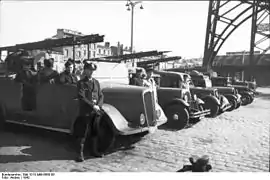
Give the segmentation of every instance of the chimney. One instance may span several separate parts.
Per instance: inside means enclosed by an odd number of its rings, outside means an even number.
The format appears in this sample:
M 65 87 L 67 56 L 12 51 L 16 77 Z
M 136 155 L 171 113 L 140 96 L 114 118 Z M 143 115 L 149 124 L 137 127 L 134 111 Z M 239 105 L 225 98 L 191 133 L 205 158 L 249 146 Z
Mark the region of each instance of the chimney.
M 57 29 L 57 35 L 56 33 L 57 38 L 64 38 L 64 30 L 62 29 Z
M 109 42 L 105 42 L 105 47 L 110 47 L 110 43 Z
M 123 44 L 121 44 L 120 50 L 120 54 L 118 55 L 123 55 Z

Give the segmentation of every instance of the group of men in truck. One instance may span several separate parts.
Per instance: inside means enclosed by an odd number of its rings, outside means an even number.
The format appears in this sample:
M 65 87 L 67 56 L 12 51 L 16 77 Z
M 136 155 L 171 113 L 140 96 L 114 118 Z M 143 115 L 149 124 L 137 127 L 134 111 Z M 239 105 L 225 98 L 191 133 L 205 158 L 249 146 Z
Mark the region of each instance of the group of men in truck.
M 54 59 L 44 59 L 44 67 L 41 67 L 41 64 L 34 65 L 34 58 L 31 56 L 22 56 L 18 59 L 22 62 L 18 72 L 16 72 L 15 81 L 22 84 L 22 109 L 26 111 L 31 111 L 35 110 L 36 104 L 36 84 L 42 84 L 46 83 L 51 84 L 63 84 L 67 85 L 70 84 L 77 85 L 77 91 L 79 103 L 79 121 L 76 125 L 75 129 L 76 133 L 74 134 L 76 138 L 76 149 L 78 156 L 77 161 L 80 162 L 84 161 L 84 146 L 86 138 L 90 135 L 92 141 L 91 151 L 94 156 L 99 157 L 103 156 L 98 150 L 97 139 L 98 133 L 93 127 L 93 123 L 101 120 L 103 113 L 102 107 L 104 98 L 100 86 L 99 81 L 92 77 L 93 72 L 97 69 L 96 65 L 88 61 L 83 61 L 83 70 L 76 74 L 76 70 L 74 68 L 74 61 L 70 59 L 66 61 L 65 65 L 65 69 L 60 75 L 57 71 L 53 70 Z

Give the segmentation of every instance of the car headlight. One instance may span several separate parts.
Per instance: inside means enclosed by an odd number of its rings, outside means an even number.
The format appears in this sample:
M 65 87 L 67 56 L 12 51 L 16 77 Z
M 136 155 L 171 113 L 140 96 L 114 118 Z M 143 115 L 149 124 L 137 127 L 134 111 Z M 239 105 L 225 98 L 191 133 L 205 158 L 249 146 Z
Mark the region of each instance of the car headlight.
M 142 112 L 142 114 L 140 114 L 140 123 L 142 126 L 145 122 L 145 116 Z
M 184 95 L 184 101 L 188 102 L 188 95 Z
M 197 95 L 195 94 L 194 93 L 193 97 L 196 102 L 197 99 Z
M 215 91 L 216 98 L 217 97 L 219 97 L 219 95 L 218 91 Z
M 161 116 L 161 110 L 159 108 L 156 112 L 157 118 L 160 118 Z

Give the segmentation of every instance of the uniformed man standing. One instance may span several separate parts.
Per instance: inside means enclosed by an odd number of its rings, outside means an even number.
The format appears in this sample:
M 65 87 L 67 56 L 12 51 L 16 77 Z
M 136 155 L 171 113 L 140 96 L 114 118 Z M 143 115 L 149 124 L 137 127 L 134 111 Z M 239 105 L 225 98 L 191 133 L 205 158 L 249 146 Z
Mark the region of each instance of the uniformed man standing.
M 93 71 L 97 70 L 97 66 L 94 64 L 86 61 L 84 64 L 83 71 L 84 77 L 80 80 L 79 80 L 77 84 L 78 92 L 79 106 L 80 110 L 79 112 L 80 116 L 79 121 L 80 119 L 78 130 L 78 134 L 76 134 L 78 138 L 78 144 L 79 156 L 77 161 L 81 162 L 84 161 L 84 152 L 83 154 L 84 149 L 85 141 L 88 135 L 92 138 L 93 142 L 91 147 L 93 155 L 100 157 L 101 156 L 97 149 L 97 133 L 93 126 L 95 124 L 100 121 L 102 114 L 103 114 L 101 108 L 103 104 L 103 94 L 100 87 L 99 81 L 92 77 Z
M 74 66 L 72 62 L 68 60 L 65 64 L 65 71 L 60 74 L 60 78 L 59 80 L 60 84 L 76 84 L 77 82 L 77 78 L 73 72 Z

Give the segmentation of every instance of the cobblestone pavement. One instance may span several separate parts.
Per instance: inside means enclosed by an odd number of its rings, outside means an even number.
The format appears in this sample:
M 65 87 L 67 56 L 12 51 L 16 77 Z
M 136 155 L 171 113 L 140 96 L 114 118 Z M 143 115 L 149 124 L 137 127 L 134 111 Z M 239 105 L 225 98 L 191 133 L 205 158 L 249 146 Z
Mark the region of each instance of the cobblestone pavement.
M 153 134 L 148 134 L 135 144 L 135 148 L 128 150 L 118 150 L 107 155 L 103 158 L 89 159 L 82 163 L 77 163 L 73 160 L 75 156 L 68 142 L 68 137 L 62 135 L 38 131 L 34 132 L 27 130 L 6 131 L 0 133 L 0 171 L 62 171 L 66 172 L 87 171 L 96 171 L 100 172 L 107 171 L 153 171 L 157 172 L 162 171 L 173 172 L 179 169 L 185 164 L 189 164 L 188 159 L 189 155 L 202 155 L 206 154 L 210 156 L 210 161 L 214 172 L 222 171 L 231 172 L 265 172 L 269 171 L 269 132 L 270 110 L 270 88 L 259 88 L 258 90 L 263 93 L 253 103 L 247 106 L 243 106 L 236 110 L 231 112 L 227 112 L 215 118 L 204 119 L 188 129 L 178 131 L 158 130 Z

